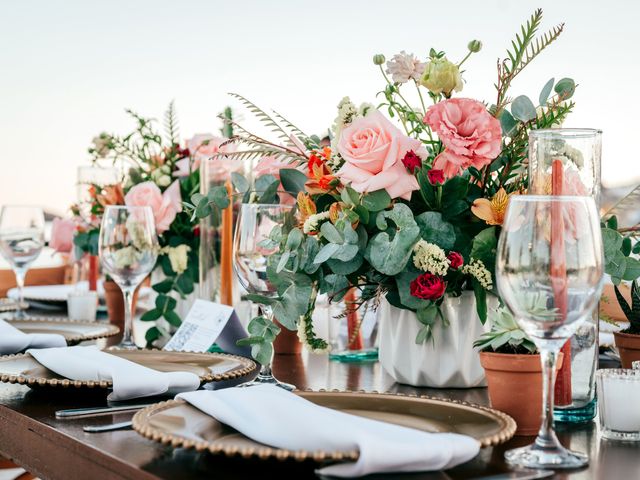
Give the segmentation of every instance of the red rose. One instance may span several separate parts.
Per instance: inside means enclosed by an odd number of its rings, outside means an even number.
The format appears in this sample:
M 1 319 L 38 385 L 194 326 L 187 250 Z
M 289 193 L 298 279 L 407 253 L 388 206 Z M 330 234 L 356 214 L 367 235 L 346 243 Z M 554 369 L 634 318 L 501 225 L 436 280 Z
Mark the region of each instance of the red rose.
M 436 300 L 440 298 L 444 295 L 446 288 L 446 284 L 441 277 L 428 273 L 424 273 L 413 280 L 410 284 L 410 291 L 411 295 L 417 298 L 429 300 Z
M 463 265 L 464 261 L 464 260 L 461 254 L 457 252 L 452 251 L 447 255 L 447 259 L 450 261 L 450 268 L 456 270 Z
M 401 160 L 404 165 L 410 173 L 414 173 L 416 169 L 421 167 L 422 163 L 422 159 L 412 150 L 409 150 Z
M 445 180 L 444 171 L 440 169 L 432 169 L 427 172 L 427 175 L 430 183 L 433 185 L 440 185 L 444 184 Z

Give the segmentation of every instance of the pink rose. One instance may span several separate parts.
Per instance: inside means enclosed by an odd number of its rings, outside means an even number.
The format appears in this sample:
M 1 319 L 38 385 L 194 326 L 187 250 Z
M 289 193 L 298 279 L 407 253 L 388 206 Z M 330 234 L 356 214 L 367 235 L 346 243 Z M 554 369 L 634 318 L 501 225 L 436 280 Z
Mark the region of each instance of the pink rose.
M 69 219 L 55 218 L 52 223 L 51 238 L 49 244 L 49 246 L 57 252 L 62 253 L 70 253 L 73 247 L 73 238 L 76 228 L 76 224 L 73 220 Z
M 482 103 L 475 100 L 463 98 L 445 100 L 430 107 L 425 115 L 424 120 L 438 135 L 446 149 L 435 159 L 434 168 L 444 170 L 447 178 L 457 175 L 470 166 L 480 169 L 487 165 L 501 153 L 502 130 L 499 121 L 490 114 Z
M 243 163 L 238 160 L 234 160 L 220 156 L 211 158 L 222 153 L 232 153 L 236 151 L 236 145 L 232 143 L 221 145 L 229 139 L 208 134 L 197 134 L 192 138 L 186 141 L 186 147 L 191 153 L 191 165 L 188 158 L 175 162 L 178 169 L 174 174 L 176 176 L 184 176 L 198 169 L 202 161 L 208 161 L 209 181 L 222 181 L 227 180 L 232 172 L 237 172 L 243 168 Z
M 419 189 L 416 178 L 409 173 L 402 162 L 402 158 L 411 150 L 423 159 L 426 153 L 421 142 L 405 135 L 388 120 L 378 110 L 374 110 L 365 116 L 355 119 L 352 123 L 342 130 L 338 143 L 338 151 L 346 162 L 336 174 L 343 183 L 351 183 L 351 187 L 358 192 L 370 192 L 382 189 L 386 190 L 393 199 L 399 197 L 409 200 L 411 196 L 411 192 Z
M 179 180 L 176 180 L 162 193 L 157 185 L 150 181 L 144 182 L 133 186 L 125 196 L 125 204 L 128 206 L 150 206 L 154 215 L 156 230 L 160 234 L 169 229 L 177 214 L 182 211 L 180 188 Z

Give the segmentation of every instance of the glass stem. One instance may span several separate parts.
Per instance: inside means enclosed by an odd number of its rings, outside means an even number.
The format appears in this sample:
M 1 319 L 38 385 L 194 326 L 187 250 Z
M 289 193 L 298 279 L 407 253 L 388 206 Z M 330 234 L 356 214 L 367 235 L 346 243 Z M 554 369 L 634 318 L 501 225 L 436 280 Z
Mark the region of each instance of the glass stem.
M 133 293 L 135 289 L 131 287 L 124 287 L 122 289 L 124 301 L 124 308 L 125 312 L 124 327 L 122 342 L 124 344 L 135 344 L 132 334 L 133 312 Z
M 24 300 L 24 287 L 26 274 L 27 270 L 23 268 L 15 268 L 14 272 L 16 280 L 16 284 L 18 288 L 18 305 L 15 314 L 15 318 L 25 318 L 25 313 L 22 307 Z
M 553 428 L 554 399 L 554 388 L 556 375 L 557 353 L 557 349 L 549 349 L 545 348 L 540 351 L 543 381 L 543 400 L 542 423 L 536 439 L 536 445 L 543 448 L 558 447 L 559 443 Z
M 260 377 L 273 377 L 272 369 L 271 366 L 273 362 L 274 349 L 272 349 L 271 357 L 269 363 L 261 366 L 259 374 Z M 274 320 L 272 307 L 269 305 L 261 305 L 262 314 L 269 320 L 273 322 Z

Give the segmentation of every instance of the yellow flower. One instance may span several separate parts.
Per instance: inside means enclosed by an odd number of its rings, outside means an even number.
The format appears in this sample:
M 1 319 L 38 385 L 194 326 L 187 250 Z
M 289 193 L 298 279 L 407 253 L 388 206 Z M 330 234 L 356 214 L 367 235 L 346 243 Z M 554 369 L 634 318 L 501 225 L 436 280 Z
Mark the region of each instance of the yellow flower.
M 503 187 L 495 194 L 491 200 L 484 198 L 475 199 L 471 208 L 474 215 L 483 220 L 490 225 L 502 225 L 509 199 L 511 194 L 507 194 Z
M 448 99 L 453 91 L 461 91 L 463 86 L 461 75 L 458 66 L 444 58 L 431 60 L 427 65 L 421 79 L 421 84 L 435 95 L 444 94 Z
M 303 224 L 310 216 L 315 215 L 317 211 L 316 206 L 312 199 L 310 195 L 300 191 L 297 196 L 297 203 L 300 214 L 300 223 Z

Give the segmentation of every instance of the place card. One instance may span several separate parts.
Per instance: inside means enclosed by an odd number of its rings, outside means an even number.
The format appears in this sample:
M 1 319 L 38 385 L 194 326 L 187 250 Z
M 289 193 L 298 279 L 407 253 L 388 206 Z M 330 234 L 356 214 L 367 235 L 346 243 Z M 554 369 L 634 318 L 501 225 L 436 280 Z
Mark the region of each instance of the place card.
M 226 352 L 246 356 L 250 356 L 250 347 L 240 347 L 236 345 L 236 341 L 247 336 L 247 332 L 242 325 L 233 307 L 226 305 L 198 299 L 194 303 L 187 316 L 177 331 L 165 346 L 163 350 L 175 351 L 206 352 L 215 342 Z

